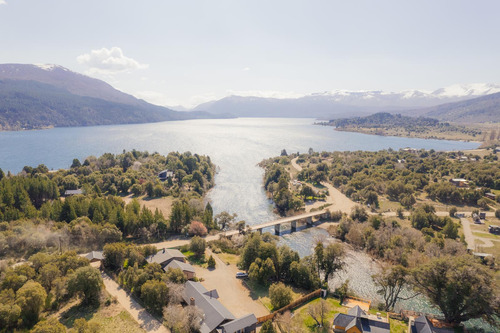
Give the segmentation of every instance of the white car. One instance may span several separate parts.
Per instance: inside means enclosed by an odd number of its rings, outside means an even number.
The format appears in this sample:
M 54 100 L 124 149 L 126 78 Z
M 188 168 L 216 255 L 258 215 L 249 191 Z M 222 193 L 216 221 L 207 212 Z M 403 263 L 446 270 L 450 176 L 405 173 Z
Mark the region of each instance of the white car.
M 244 278 L 248 277 L 248 274 L 244 272 L 237 272 L 236 274 L 236 278 Z

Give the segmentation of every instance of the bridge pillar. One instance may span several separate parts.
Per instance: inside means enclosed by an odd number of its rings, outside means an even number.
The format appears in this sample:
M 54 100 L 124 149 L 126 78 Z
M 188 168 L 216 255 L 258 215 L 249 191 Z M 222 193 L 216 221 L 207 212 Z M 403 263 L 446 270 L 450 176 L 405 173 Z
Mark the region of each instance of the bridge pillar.
M 312 217 L 308 217 L 306 221 L 308 225 L 311 225 L 313 222 Z
M 297 228 L 297 221 L 292 221 L 291 224 L 291 232 L 295 232 Z
M 257 229 L 260 234 L 262 234 L 263 231 L 262 230 L 264 229 L 260 228 L 258 229 Z
M 276 224 L 275 227 L 275 235 L 278 235 L 279 237 L 280 233 L 280 224 Z

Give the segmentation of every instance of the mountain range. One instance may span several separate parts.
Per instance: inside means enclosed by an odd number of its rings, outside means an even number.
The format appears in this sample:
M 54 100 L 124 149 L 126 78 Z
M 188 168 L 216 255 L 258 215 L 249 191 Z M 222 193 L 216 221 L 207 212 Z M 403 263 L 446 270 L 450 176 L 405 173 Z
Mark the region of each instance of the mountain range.
M 418 115 L 433 111 L 428 108 L 443 104 L 447 104 L 451 107 L 450 103 L 459 102 L 483 96 L 500 92 L 500 86 L 491 84 L 472 84 L 468 85 L 455 85 L 430 92 L 415 90 L 411 90 L 399 92 L 371 91 L 347 91 L 343 90 L 312 94 L 297 98 L 285 98 L 281 99 L 250 96 L 229 96 L 216 101 L 211 101 L 197 106 L 192 110 L 205 111 L 215 114 L 230 114 L 241 117 L 313 117 L 321 119 L 329 119 L 353 116 L 360 116 L 372 114 L 378 112 L 388 112 L 412 115 L 416 110 L 423 109 Z
M 79 74 L 57 65 L 0 64 L 0 129 L 9 130 L 29 129 L 51 127 L 100 125 L 141 123 L 200 118 L 214 118 L 208 112 L 182 112 L 174 111 L 164 107 L 151 104 L 119 91 L 103 81 Z

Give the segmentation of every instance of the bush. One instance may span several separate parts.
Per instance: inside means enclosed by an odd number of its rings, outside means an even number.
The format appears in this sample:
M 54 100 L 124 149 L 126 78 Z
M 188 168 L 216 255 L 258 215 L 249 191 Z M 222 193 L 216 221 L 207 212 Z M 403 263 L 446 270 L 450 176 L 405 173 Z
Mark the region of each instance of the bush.
M 274 284 L 270 286 L 269 291 L 269 296 L 271 300 L 272 305 L 275 310 L 279 309 L 291 303 L 292 299 L 292 292 L 291 288 L 284 285 L 284 284 L 280 282 Z
M 202 237 L 207 235 L 207 229 L 203 224 L 203 223 L 196 221 L 192 221 L 189 227 L 188 233 L 193 236 L 200 236 Z
M 208 260 L 208 268 L 215 268 L 216 264 L 215 260 L 212 255 L 211 255 Z
M 205 239 L 200 238 L 199 236 L 196 236 L 192 238 L 190 244 L 190 250 L 195 253 L 196 256 L 199 257 L 203 256 L 205 252 L 206 248 L 206 243 Z
M 451 217 L 455 217 L 455 216 L 457 212 L 457 208 L 455 207 L 451 207 L 449 211 L 449 216 Z

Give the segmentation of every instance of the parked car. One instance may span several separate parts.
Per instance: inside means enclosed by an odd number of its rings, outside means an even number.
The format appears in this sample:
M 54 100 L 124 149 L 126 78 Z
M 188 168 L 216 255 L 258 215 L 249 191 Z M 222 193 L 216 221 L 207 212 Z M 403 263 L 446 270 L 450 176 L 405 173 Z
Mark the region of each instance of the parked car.
M 248 274 L 244 272 L 237 272 L 236 274 L 236 278 L 247 278 L 248 276 Z

